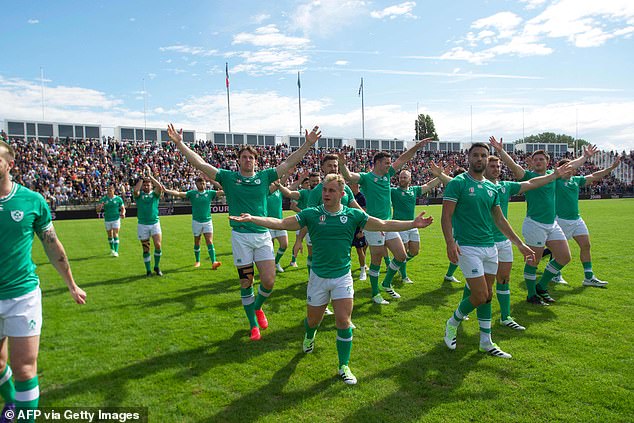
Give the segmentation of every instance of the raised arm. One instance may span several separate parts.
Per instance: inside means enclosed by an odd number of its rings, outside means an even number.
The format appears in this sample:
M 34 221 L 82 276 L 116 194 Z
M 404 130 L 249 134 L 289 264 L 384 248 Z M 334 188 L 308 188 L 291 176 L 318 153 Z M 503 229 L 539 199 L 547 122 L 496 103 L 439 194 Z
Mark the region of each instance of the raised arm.
M 424 194 L 430 191 L 434 188 L 438 186 L 441 182 L 440 178 L 436 177 L 430 181 L 425 184 L 421 186 L 421 194 Z
M 152 183 L 154 188 L 153 190 L 157 195 L 161 195 L 164 191 L 165 189 L 163 186 L 152 174 L 150 167 L 146 164 L 145 166 L 146 172 L 146 176 L 150 179 Z
M 392 163 L 392 167 L 397 171 L 405 164 L 411 160 L 414 156 L 417 151 L 425 145 L 432 141 L 432 138 L 426 138 L 416 143 L 411 149 L 410 149 L 401 154 L 397 159 L 397 160 Z
M 270 217 L 253 216 L 244 212 L 241 216 L 229 216 L 229 219 L 238 222 L 253 223 L 257 225 L 276 230 L 300 230 L 300 225 L 295 216 L 290 216 L 283 219 L 279 219 Z
M 445 172 L 443 168 L 437 165 L 435 162 L 431 161 L 430 164 L 430 168 L 432 175 L 439 179 L 445 186 L 448 183 L 452 180 L 452 177 L 448 176 Z
M 552 173 L 542 176 L 530 179 L 531 180 L 520 182 L 520 189 L 518 193 L 519 195 L 527 191 L 533 190 L 541 187 L 557 179 L 569 176 L 572 172 L 572 169 L 569 163 L 567 163 L 555 169 Z
M 507 220 L 504 216 L 501 209 L 499 205 L 496 205 L 492 210 L 493 219 L 495 224 L 498 228 L 519 250 L 523 255 L 525 261 L 535 261 L 535 252 L 526 245 L 521 240 L 514 231 Z
M 579 157 L 569 162 L 573 169 L 577 169 L 580 167 L 598 151 L 597 147 L 594 145 L 583 146 L 583 154 Z
M 49 228 L 40 233 L 37 234 L 41 241 L 44 249 L 51 263 L 66 284 L 73 298 L 77 304 L 86 304 L 86 293 L 75 283 L 67 257 L 63 246 L 57 237 L 55 230 L 52 223 Z
M 298 190 L 300 186 L 302 181 L 308 177 L 310 173 L 309 171 L 305 171 L 305 172 L 299 174 L 297 179 L 290 185 L 290 189 L 293 190 Z
M 489 138 L 490 145 L 494 148 L 501 159 L 512 172 L 516 180 L 520 180 L 524 177 L 525 171 L 521 166 L 516 163 L 508 153 L 504 150 L 503 145 L 503 139 L 501 138 L 499 142 L 495 139 L 494 135 Z
M 346 165 L 346 157 L 344 152 L 338 153 L 338 158 L 339 170 L 341 174 L 348 183 L 358 183 L 360 179 L 360 175 L 354 172 L 350 172 Z
M 133 189 L 133 196 L 135 197 L 139 197 L 143 182 L 143 177 L 140 177 Z
M 164 191 L 164 193 L 175 197 L 182 198 L 186 198 L 187 193 L 169 189 L 165 188 Z
M 586 176 L 586 183 L 589 184 L 596 182 L 611 173 L 620 163 L 620 156 L 617 156 L 615 162 L 609 167 L 605 169 L 595 172 L 590 175 Z
M 217 168 L 210 164 L 205 162 L 203 158 L 184 144 L 182 137 L 182 129 L 176 131 L 172 123 L 170 123 L 167 129 L 169 138 L 173 141 L 175 145 L 191 165 L 202 172 L 213 181 L 218 171 Z
M 408 221 L 383 220 L 370 216 L 363 229 L 366 229 L 372 231 L 399 232 L 408 230 L 414 228 L 425 228 L 433 223 L 433 217 L 424 217 L 425 212 L 421 212 L 414 220 Z
M 295 151 L 284 161 L 276 167 L 276 171 L 278 176 L 286 174 L 296 165 L 297 165 L 306 154 L 321 137 L 321 132 L 318 126 L 315 126 L 311 132 L 305 131 L 305 141 L 300 148 Z
M 283 196 L 289 198 L 293 200 L 298 200 L 300 197 L 300 192 L 298 191 L 292 191 L 283 185 L 279 185 L 279 189 Z

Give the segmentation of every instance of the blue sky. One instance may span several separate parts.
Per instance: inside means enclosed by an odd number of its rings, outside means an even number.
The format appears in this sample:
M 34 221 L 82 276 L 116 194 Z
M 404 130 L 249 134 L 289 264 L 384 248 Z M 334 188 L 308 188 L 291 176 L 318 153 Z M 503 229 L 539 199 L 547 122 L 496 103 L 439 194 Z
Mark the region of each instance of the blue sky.
M 4 4 L 1 46 L 5 56 L 0 66 L 0 118 L 42 119 L 40 68 L 44 68 L 44 120 L 101 124 L 106 128 L 123 124 L 161 126 L 171 121 L 179 126 L 204 131 L 227 131 L 225 61 L 229 63 L 232 129 L 236 132 L 261 132 L 282 135 L 298 133 L 297 71 L 301 72 L 303 123 L 307 128 L 319 123 L 326 136 L 361 137 L 361 103 L 358 93 L 360 78 L 364 78 L 366 137 L 412 139 L 416 111 L 433 116 L 440 139 L 465 141 L 482 140 L 493 134 L 510 142 L 526 135 L 547 131 L 577 135 L 605 148 L 634 149 L 634 2 L 630 0 L 586 0 L 450 1 L 242 1 L 44 1 L 12 2 Z M 147 92 L 147 109 L 144 116 L 143 82 Z

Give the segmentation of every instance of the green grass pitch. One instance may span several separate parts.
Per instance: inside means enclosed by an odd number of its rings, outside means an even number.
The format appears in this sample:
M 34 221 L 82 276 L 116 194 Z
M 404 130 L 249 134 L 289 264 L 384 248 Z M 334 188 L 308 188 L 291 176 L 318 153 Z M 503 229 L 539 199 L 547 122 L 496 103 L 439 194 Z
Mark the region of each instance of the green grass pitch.
M 325 317 L 317 336 L 315 353 L 304 355 L 301 350 L 307 274 L 304 255 L 299 258 L 300 267 L 278 275 L 273 294 L 264 307 L 270 323 L 260 342 L 248 341 L 248 325 L 240 302 L 236 270 L 232 264 L 228 216 L 214 215 L 216 249 L 223 266 L 212 272 L 208 260 L 194 270 L 190 216 L 163 217 L 163 277 L 146 278 L 134 218 L 122 221 L 120 257 L 111 259 L 102 220 L 56 221 L 55 227 L 68 252 L 76 281 L 88 293 L 88 305 L 77 306 L 43 253 L 40 243 L 35 240 L 34 255 L 43 290 L 44 323 L 38 369 L 41 387 L 41 407 L 148 406 L 152 422 L 257 421 L 337 421 L 352 422 L 475 421 L 480 422 L 631 421 L 634 411 L 632 392 L 634 380 L 632 277 L 634 273 L 634 200 L 595 200 L 580 202 L 581 213 L 590 228 L 595 274 L 610 283 L 607 289 L 583 288 L 583 275 L 576 244 L 571 244 L 573 260 L 563 271 L 571 286 L 552 287 L 556 305 L 541 309 L 526 303 L 521 259 L 516 260 L 511 278 L 512 314 L 527 330 L 522 333 L 500 326 L 497 299 L 493 299 L 493 340 L 514 356 L 510 361 L 479 354 L 477 319 L 466 322 L 459 329 L 457 350 L 449 352 L 442 340 L 445 322 L 457 305 L 464 286 L 443 282 L 447 261 L 440 225 L 440 205 L 423 208 L 436 219 L 432 226 L 421 231 L 422 253 L 407 266 L 414 285 L 402 286 L 398 275 L 395 284 L 403 298 L 385 306 L 371 305 L 369 281 L 358 282 L 358 265 L 353 251 L 353 275 L 355 279 L 354 340 L 350 365 L 360 383 L 348 387 L 336 378 L 337 362 L 334 317 Z M 520 233 L 525 204 L 512 203 L 509 210 L 511 225 Z M 290 259 L 290 248 L 281 261 L 286 268 Z

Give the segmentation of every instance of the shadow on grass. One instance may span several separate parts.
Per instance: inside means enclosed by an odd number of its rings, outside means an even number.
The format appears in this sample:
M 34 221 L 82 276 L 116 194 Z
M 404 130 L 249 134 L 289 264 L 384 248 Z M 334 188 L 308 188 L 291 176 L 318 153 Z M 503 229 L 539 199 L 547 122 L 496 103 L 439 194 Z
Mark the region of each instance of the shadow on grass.
M 449 297 L 457 292 L 462 292 L 464 289 L 464 284 L 458 284 L 446 281 L 443 281 L 439 287 L 431 291 L 427 291 L 416 297 L 412 298 L 408 298 L 406 297 L 398 302 L 398 306 L 399 311 L 404 312 L 410 311 L 419 306 L 428 306 L 435 310 L 452 304 L 449 303 Z
M 61 386 L 57 385 L 44 389 L 42 395 L 45 403 L 69 403 L 69 398 L 89 393 L 100 398 L 100 406 L 109 407 L 121 406 L 129 397 L 128 385 L 134 391 L 133 384 L 141 384 L 145 378 L 159 377 L 172 380 L 174 384 L 181 384 L 186 380 L 208 374 L 213 379 L 214 369 L 232 363 L 244 363 L 269 352 L 287 348 L 289 342 L 296 342 L 302 329 L 298 327 L 297 331 L 281 330 L 264 333 L 261 342 L 249 342 L 247 329 L 236 330 L 230 338 L 217 341 L 210 344 L 186 350 L 182 350 L 148 358 L 106 373 L 97 373 Z M 293 359 L 293 365 L 282 368 L 278 373 L 284 374 L 289 371 L 293 372 L 301 353 Z M 284 383 L 287 378 L 280 381 L 274 377 L 269 388 L 275 390 L 276 384 Z

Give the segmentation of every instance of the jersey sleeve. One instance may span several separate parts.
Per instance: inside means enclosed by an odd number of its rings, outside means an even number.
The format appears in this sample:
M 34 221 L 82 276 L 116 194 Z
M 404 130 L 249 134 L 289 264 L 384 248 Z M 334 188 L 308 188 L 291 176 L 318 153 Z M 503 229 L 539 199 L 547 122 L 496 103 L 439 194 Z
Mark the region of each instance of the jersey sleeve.
M 524 175 L 520 180 L 521 181 L 527 181 L 539 175 L 536 174 L 536 173 L 529 170 L 525 170 Z
M 394 187 L 391 187 L 390 190 L 390 194 L 392 203 L 394 203 L 394 202 L 398 195 L 398 188 Z
M 365 187 L 367 184 L 367 177 L 368 173 L 364 172 L 360 172 L 359 175 L 360 176 L 359 181 L 358 183 L 359 187 Z
M 388 177 L 391 178 L 396 174 L 396 170 L 391 166 L 390 167 L 388 170 Z
M 295 217 L 299 224 L 301 228 L 305 227 L 307 224 L 308 217 L 309 213 L 309 209 L 304 209 L 295 215 Z
M 216 174 L 215 176 L 215 180 L 222 185 L 226 182 L 227 174 L 231 172 L 225 169 L 219 169 Z
M 354 216 L 356 221 L 356 225 L 362 229 L 363 229 L 367 222 L 369 218 L 369 215 L 363 211 L 358 209 L 350 209 Z
M 493 206 L 492 208 L 501 206 L 500 205 L 500 198 L 498 190 L 494 187 L 493 186 L 491 190 L 493 193 L 493 197 L 494 199 Z
M 52 220 L 50 210 L 48 205 L 45 200 L 42 196 L 38 194 L 37 199 L 39 203 L 38 206 L 38 214 L 33 223 L 33 227 L 36 233 L 40 234 L 44 231 L 52 227 Z
M 263 171 L 264 177 L 261 179 L 265 179 L 267 184 L 270 184 L 275 181 L 279 179 L 279 177 L 276 168 L 270 168 Z
M 344 185 L 344 190 L 348 197 L 348 203 L 344 205 L 346 206 L 350 206 L 349 205 L 354 199 L 354 195 L 351 189 L 348 185 Z
M 186 197 L 187 199 L 191 199 L 192 196 L 194 192 L 193 190 L 190 190 L 186 192 Z
M 460 181 L 454 178 L 447 184 L 444 192 L 443 201 L 447 201 L 458 202 L 460 197 L 461 185 Z
M 508 184 L 509 196 L 513 196 L 518 194 L 521 188 L 521 184 L 517 182 L 509 182 Z
M 585 186 L 587 182 L 587 180 L 585 176 L 577 176 L 576 178 L 578 182 L 578 184 L 580 188 Z
M 421 197 L 423 194 L 423 190 L 421 186 L 414 186 L 413 189 L 415 198 Z

